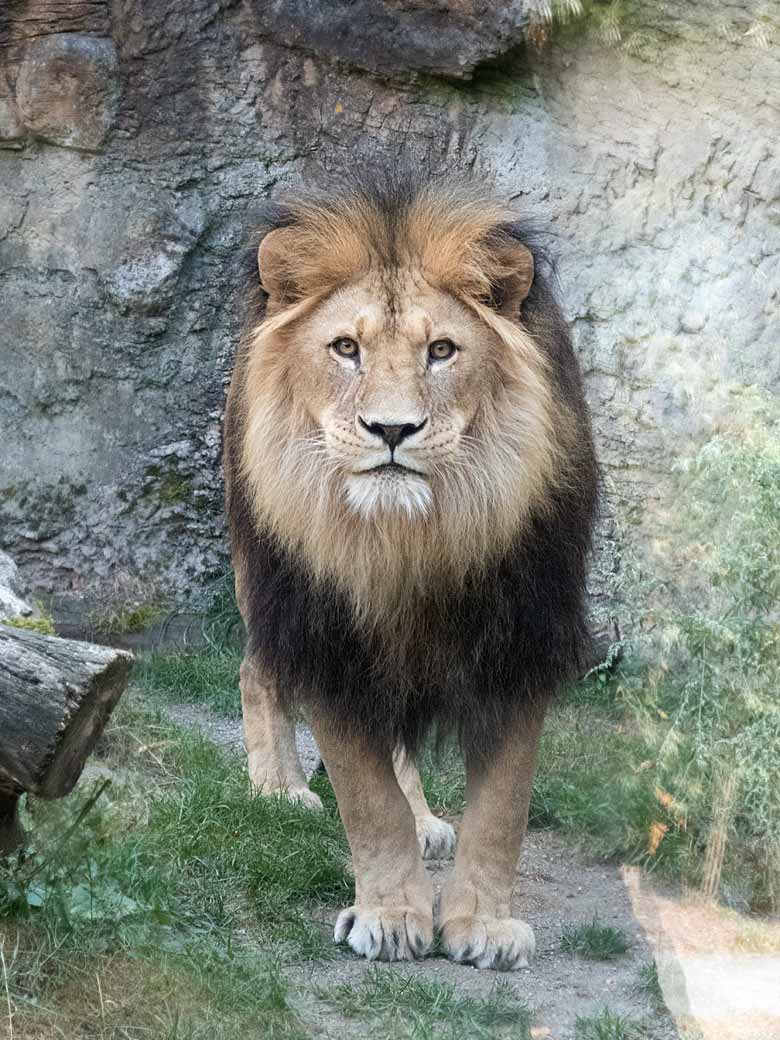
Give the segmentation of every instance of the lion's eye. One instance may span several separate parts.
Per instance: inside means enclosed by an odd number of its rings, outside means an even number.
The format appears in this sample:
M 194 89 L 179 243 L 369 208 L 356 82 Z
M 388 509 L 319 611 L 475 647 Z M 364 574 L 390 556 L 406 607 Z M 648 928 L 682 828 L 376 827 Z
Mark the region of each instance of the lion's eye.
M 357 359 L 359 355 L 359 347 L 356 341 L 347 337 L 340 337 L 330 343 L 330 349 L 336 354 L 341 357 L 353 360 Z
M 442 339 L 431 342 L 428 348 L 428 356 L 430 362 L 438 362 L 447 360 L 453 356 L 456 352 L 457 348 L 454 343 L 447 339 Z

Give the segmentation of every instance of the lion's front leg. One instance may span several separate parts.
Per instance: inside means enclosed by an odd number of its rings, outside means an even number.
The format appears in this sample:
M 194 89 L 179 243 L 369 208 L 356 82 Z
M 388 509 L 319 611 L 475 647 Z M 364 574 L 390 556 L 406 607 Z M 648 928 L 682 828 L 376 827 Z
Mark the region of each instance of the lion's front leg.
M 438 926 L 447 955 L 457 962 L 498 970 L 513 970 L 528 965 L 535 949 L 534 933 L 526 923 L 510 917 L 510 904 L 519 854 L 526 828 L 533 776 L 544 715 L 543 709 L 524 713 L 494 756 L 481 763 L 467 761 L 466 809 L 461 826 L 453 874 L 442 892 Z
M 396 779 L 391 750 L 379 751 L 353 735 L 346 739 L 328 720 L 312 718 L 310 722 L 337 798 L 340 813 L 351 848 L 355 880 L 355 904 L 340 913 L 335 928 L 335 941 L 348 943 L 355 952 L 371 960 L 408 960 L 424 957 L 433 941 L 432 886 L 420 857 L 413 813 Z

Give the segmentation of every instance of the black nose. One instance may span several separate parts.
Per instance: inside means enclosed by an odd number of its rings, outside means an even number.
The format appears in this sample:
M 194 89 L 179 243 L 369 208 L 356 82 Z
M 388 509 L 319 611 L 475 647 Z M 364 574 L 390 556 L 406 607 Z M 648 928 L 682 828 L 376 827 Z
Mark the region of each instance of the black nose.
M 410 423 L 400 424 L 368 423 L 360 416 L 359 421 L 364 428 L 371 433 L 383 439 L 393 451 L 401 441 L 418 432 L 426 425 L 427 418 L 418 424 Z

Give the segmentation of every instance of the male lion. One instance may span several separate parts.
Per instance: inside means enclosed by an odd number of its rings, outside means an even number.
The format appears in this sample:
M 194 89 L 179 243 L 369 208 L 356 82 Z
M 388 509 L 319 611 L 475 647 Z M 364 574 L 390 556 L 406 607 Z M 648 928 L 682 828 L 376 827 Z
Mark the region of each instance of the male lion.
M 513 969 L 527 964 L 534 948 L 533 931 L 509 912 L 545 707 L 556 688 L 578 670 L 587 640 L 583 598 L 597 475 L 588 415 L 567 331 L 526 233 L 505 204 L 473 185 L 377 183 L 301 195 L 270 211 L 257 251 L 256 313 L 245 334 L 233 376 L 225 428 L 227 502 L 239 603 L 249 637 L 240 680 L 250 774 L 258 788 L 319 804 L 306 784 L 296 753 L 293 718 L 304 709 L 331 779 L 352 850 L 356 903 L 339 915 L 334 936 L 371 960 L 424 957 L 433 940 L 432 886 L 419 853 L 448 853 L 455 835 L 427 806 L 413 758 L 430 727 L 457 732 L 467 764 L 466 803 L 452 875 L 442 894 L 436 926 L 450 958 L 484 968 Z

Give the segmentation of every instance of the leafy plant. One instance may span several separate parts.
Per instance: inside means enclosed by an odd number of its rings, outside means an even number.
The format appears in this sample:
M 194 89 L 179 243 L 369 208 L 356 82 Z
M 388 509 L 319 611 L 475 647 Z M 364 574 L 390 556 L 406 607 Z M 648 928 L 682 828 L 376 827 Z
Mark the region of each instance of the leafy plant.
M 654 782 L 659 800 L 689 837 L 688 874 L 700 881 L 707 891 L 755 908 L 780 906 L 780 658 L 780 423 L 772 410 L 761 412 L 748 424 L 713 438 L 677 470 L 679 503 L 659 548 L 668 555 L 675 546 L 675 576 L 667 575 L 659 563 L 652 620 L 661 637 L 649 642 L 644 655 L 660 658 L 641 683 L 629 682 L 624 691 L 625 703 L 640 722 L 654 768 Z
M 657 962 L 654 960 L 643 965 L 640 969 L 636 985 L 636 989 L 650 997 L 654 1004 L 660 1007 L 665 1007 L 664 1002 L 663 993 L 659 977 Z

